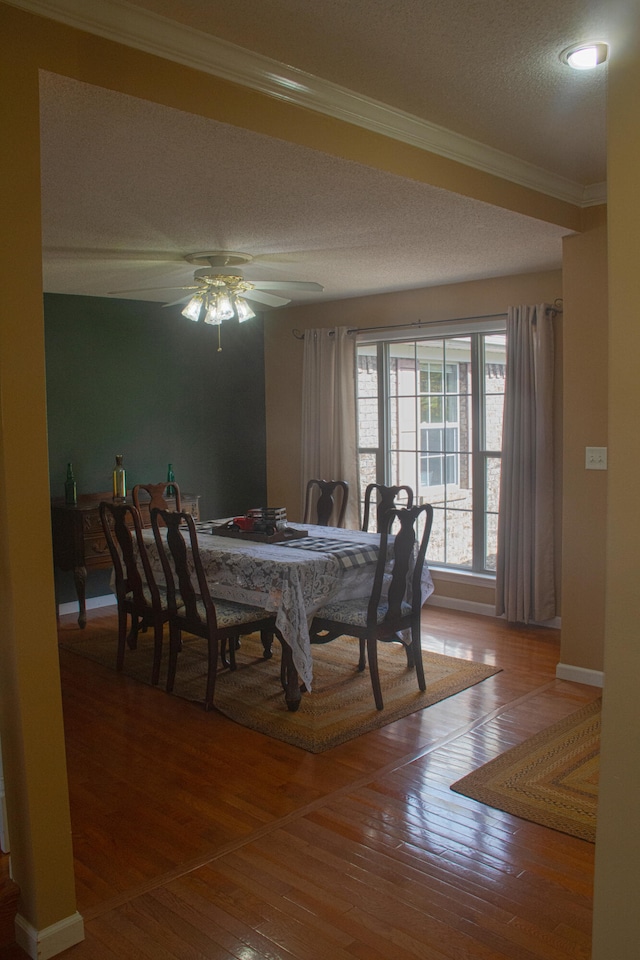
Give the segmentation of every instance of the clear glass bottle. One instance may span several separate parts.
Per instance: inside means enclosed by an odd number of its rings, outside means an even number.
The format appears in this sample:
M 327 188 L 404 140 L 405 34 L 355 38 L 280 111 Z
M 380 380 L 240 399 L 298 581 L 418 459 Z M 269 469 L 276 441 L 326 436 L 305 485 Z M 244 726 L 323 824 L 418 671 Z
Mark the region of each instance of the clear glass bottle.
M 65 482 L 65 504 L 68 506 L 77 506 L 77 487 L 73 471 L 72 463 L 67 463 L 67 470 Z
M 113 471 L 113 500 L 124 500 L 126 497 L 126 472 L 123 466 L 123 455 L 116 455 L 116 460 L 115 467 Z
M 173 464 L 169 463 L 167 473 L 167 495 L 171 497 L 171 496 L 175 496 L 175 490 L 171 483 L 175 481 L 175 477 L 172 465 Z

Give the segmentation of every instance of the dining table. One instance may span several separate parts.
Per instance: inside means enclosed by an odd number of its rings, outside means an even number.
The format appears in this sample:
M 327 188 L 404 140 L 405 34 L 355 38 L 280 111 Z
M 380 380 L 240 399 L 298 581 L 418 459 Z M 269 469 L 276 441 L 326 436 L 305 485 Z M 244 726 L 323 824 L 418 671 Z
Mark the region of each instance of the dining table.
M 289 662 L 291 670 L 284 690 L 289 710 L 296 709 L 300 699 L 300 683 L 310 693 L 313 685 L 313 661 L 309 628 L 315 613 L 328 602 L 370 596 L 376 567 L 380 541 L 380 534 L 349 529 L 288 523 L 288 529 L 293 531 L 292 538 L 272 542 L 222 535 L 223 521 L 196 522 L 198 546 L 207 583 L 212 597 L 263 608 L 275 614 L 275 625 L 286 645 L 283 649 L 283 663 Z M 161 562 L 152 531 L 146 528 L 143 533 L 153 574 L 163 579 Z M 434 588 L 430 573 L 425 562 L 422 577 L 422 603 L 430 596 Z M 187 554 L 191 551 L 186 538 Z

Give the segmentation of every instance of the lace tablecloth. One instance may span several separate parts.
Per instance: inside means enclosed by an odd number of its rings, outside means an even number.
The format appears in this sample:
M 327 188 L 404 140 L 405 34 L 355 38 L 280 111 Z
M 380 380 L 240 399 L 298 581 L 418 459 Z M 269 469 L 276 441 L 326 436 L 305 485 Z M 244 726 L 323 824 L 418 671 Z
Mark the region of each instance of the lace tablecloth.
M 198 541 L 204 570 L 212 596 L 263 608 L 276 613 L 276 625 L 292 650 L 293 661 L 301 680 L 308 690 L 312 689 L 313 670 L 309 632 L 309 623 L 314 613 L 329 600 L 370 595 L 380 535 L 358 531 L 305 525 L 311 539 L 326 538 L 320 550 L 314 542 L 312 550 L 295 541 L 290 544 L 256 542 L 212 535 L 206 524 L 199 524 Z M 161 575 L 162 571 L 152 532 L 145 529 L 144 536 L 154 573 Z M 433 591 L 433 584 L 425 563 L 423 579 L 423 603 Z M 363 550 L 351 549 L 360 545 Z

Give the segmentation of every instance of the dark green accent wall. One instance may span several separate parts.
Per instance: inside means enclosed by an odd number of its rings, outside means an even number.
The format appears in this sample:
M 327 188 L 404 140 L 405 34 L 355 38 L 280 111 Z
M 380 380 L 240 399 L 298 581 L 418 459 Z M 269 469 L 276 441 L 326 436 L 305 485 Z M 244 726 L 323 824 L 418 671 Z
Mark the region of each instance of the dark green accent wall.
M 44 299 L 50 483 L 52 496 L 63 496 L 67 461 L 73 463 L 79 494 L 110 490 L 115 454 L 123 453 L 129 491 L 136 482 L 157 482 L 164 479 L 170 461 L 181 489 L 199 495 L 203 519 L 230 516 L 266 502 L 266 448 L 263 322 L 259 316 L 241 325 L 232 319 L 221 326 L 222 352 L 218 352 L 218 328 L 182 318 L 179 307 L 163 308 L 161 304 L 139 301 L 46 294 Z

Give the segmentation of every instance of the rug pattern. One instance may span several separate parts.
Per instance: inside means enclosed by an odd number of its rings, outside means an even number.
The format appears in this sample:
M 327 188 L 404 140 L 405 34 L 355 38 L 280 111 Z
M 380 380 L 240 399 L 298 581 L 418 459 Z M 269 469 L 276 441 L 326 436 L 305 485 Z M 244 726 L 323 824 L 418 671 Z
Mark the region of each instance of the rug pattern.
M 407 668 L 405 651 L 397 644 L 379 644 L 379 667 L 385 707 L 382 712 L 375 709 L 368 670 L 357 672 L 358 641 L 347 637 L 313 648 L 314 672 L 313 693 L 303 694 L 299 710 L 293 714 L 287 710 L 280 682 L 280 651 L 276 640 L 272 659 L 265 662 L 259 635 L 242 637 L 235 672 L 224 668 L 218 672 L 214 701 L 217 710 L 244 726 L 314 753 L 321 752 L 443 700 L 500 672 L 497 667 L 423 651 L 427 690 L 419 692 L 414 671 Z M 203 700 L 207 662 L 205 641 L 185 635 L 173 695 L 201 704 Z M 73 639 L 60 638 L 62 647 L 114 669 L 116 641 L 114 632 L 107 631 L 91 636 L 73 635 Z M 137 650 L 126 650 L 124 672 L 127 676 L 150 683 L 152 646 L 148 635 L 140 635 Z M 165 654 L 158 691 L 164 693 L 167 659 Z
M 519 817 L 595 843 L 598 786 L 601 704 L 599 698 L 578 711 L 501 755 L 452 785 L 451 789 L 488 805 Z

